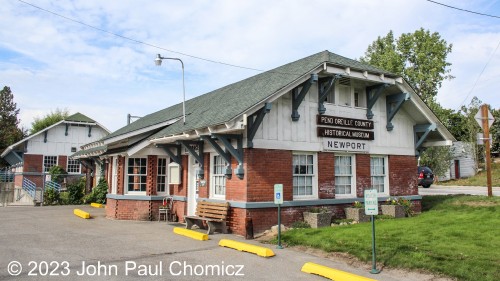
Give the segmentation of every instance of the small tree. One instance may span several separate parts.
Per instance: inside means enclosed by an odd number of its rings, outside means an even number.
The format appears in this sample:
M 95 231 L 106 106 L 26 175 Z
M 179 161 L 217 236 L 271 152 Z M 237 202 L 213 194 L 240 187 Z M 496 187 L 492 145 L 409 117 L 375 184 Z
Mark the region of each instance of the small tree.
M 5 86 L 0 92 L 0 152 L 5 150 L 9 146 L 24 138 L 25 133 L 22 129 L 18 128 L 19 122 L 18 115 L 20 110 L 17 108 L 17 104 L 14 101 L 14 96 L 12 93 L 10 87 Z M 6 161 L 0 158 L 0 167 L 6 165 Z
M 34 121 L 31 123 L 32 127 L 29 134 L 33 134 L 42 130 L 62 120 L 63 120 L 69 116 L 69 113 L 67 109 L 62 110 L 58 108 L 54 111 L 51 111 L 50 113 L 46 115 L 42 118 L 38 117 L 35 117 Z
M 105 204 L 106 202 L 106 196 L 108 192 L 108 186 L 107 182 L 104 178 L 100 178 L 98 183 L 96 187 L 94 187 L 91 193 L 87 194 L 84 198 L 84 203 L 98 203 Z
M 68 192 L 69 194 L 68 199 L 68 203 L 73 205 L 77 205 L 82 204 L 83 200 L 86 181 L 85 177 L 81 177 L 79 181 L 68 185 Z
M 65 169 L 60 166 L 52 166 L 49 170 L 49 174 L 51 177 L 51 181 L 57 182 L 57 183 L 61 184 L 66 177 L 67 175 L 67 171 L 66 173 Z
M 438 176 L 444 176 L 448 170 L 450 166 L 451 161 L 453 157 L 450 147 L 446 146 L 442 146 L 438 147 L 430 147 L 420 154 L 420 165 L 427 166 L 433 171 L 434 175 Z

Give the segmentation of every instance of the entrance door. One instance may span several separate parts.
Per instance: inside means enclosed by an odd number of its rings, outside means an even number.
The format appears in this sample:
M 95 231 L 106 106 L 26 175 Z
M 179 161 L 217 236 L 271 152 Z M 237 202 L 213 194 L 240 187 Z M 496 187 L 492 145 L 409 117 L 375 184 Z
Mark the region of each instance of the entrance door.
M 189 154 L 188 173 L 188 178 L 187 199 L 188 203 L 187 210 L 187 216 L 191 216 L 195 215 L 198 195 L 198 191 L 196 173 L 196 169 L 198 166 L 198 162 L 195 158 L 190 155 Z
M 117 194 L 117 189 L 118 171 L 118 157 L 116 156 L 114 156 L 112 162 L 112 184 L 111 182 L 112 188 L 111 193 L 113 194 Z
M 455 179 L 460 179 L 460 162 L 459 160 L 455 160 L 454 162 L 455 172 Z

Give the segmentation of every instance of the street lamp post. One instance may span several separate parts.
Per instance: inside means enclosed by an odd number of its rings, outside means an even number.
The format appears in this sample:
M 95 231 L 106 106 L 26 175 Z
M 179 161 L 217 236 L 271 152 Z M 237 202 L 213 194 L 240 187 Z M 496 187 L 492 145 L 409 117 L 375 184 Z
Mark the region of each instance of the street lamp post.
M 160 67 L 163 59 L 176 60 L 180 62 L 182 66 L 182 71 L 183 89 L 183 106 L 182 104 L 183 112 L 183 121 L 184 125 L 186 123 L 185 114 L 185 92 L 184 73 L 184 64 L 182 60 L 178 58 L 163 57 L 159 54 L 157 54 L 157 56 L 155 59 L 155 64 Z

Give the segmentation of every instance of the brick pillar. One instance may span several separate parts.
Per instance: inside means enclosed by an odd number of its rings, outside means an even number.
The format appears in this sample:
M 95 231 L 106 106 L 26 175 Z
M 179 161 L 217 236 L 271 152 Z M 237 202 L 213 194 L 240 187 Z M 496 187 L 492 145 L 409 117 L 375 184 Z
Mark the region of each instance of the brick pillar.
M 125 172 L 125 157 L 119 156 L 118 157 L 118 161 L 117 180 L 117 194 L 123 195 L 126 187 L 125 186 L 124 180 Z
M 371 182 L 370 155 L 366 154 L 356 154 L 356 193 L 357 197 L 364 197 L 364 190 L 370 188 L 371 188 Z
M 156 195 L 157 193 L 156 187 L 157 183 L 157 171 L 158 157 L 155 155 L 149 155 L 147 158 L 147 172 L 146 191 L 146 195 L 150 196 L 152 195 Z
M 68 157 L 64 155 L 59 155 L 58 157 L 58 161 L 57 165 L 61 167 L 66 171 L 67 171 L 67 159 Z
M 322 152 L 318 152 L 318 194 L 320 199 L 331 199 L 335 198 L 335 180 L 334 169 L 335 155 L 332 153 Z

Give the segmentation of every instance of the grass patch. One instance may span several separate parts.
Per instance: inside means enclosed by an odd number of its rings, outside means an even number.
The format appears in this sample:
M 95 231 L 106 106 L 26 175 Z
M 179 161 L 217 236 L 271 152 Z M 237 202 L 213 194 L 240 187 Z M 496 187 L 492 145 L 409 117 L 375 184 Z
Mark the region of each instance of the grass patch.
M 489 281 L 500 280 L 500 213 L 500 198 L 496 197 L 491 198 L 479 196 L 428 196 L 423 198 L 423 208 L 425 212 L 418 216 L 409 218 L 377 221 L 376 225 L 377 245 L 377 262 L 386 266 L 413 269 L 420 269 L 435 273 L 442 274 L 462 280 L 468 280 L 472 281 L 481 280 Z M 371 223 L 366 223 L 341 226 L 334 228 L 330 227 L 318 229 L 293 229 L 282 234 L 282 240 L 285 245 L 301 245 L 321 249 L 328 252 L 344 252 L 355 256 L 361 260 L 367 262 L 371 260 Z
M 438 182 L 436 184 L 448 186 L 452 185 L 465 186 L 487 186 L 486 171 L 483 170 L 474 176 L 467 178 Z M 492 186 L 496 187 L 500 186 L 500 163 L 492 163 Z

